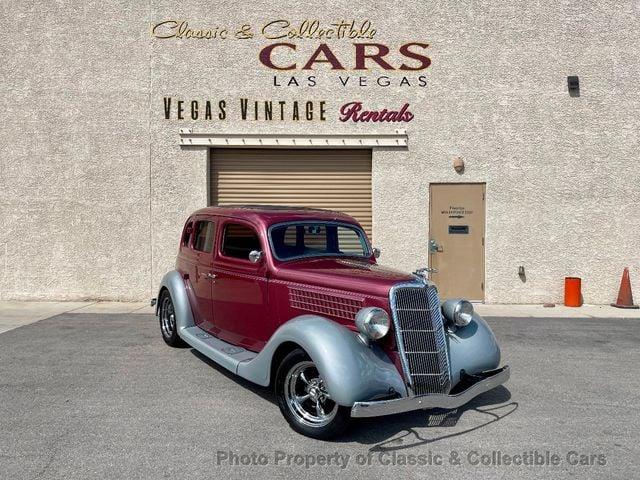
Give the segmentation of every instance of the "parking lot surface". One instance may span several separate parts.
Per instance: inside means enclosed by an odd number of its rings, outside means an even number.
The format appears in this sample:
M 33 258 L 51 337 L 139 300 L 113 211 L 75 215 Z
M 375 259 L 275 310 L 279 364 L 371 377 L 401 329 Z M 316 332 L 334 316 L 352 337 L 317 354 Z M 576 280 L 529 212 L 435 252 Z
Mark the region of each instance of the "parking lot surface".
M 81 313 L 65 313 L 0 334 L 0 479 L 275 478 L 378 478 L 383 476 L 403 478 L 637 478 L 640 422 L 640 336 L 638 319 L 487 318 L 502 347 L 503 361 L 512 367 L 512 378 L 507 384 L 481 396 L 457 411 L 419 412 L 355 421 L 348 435 L 331 442 L 316 441 L 294 433 L 284 421 L 270 391 L 237 378 L 189 348 L 173 349 L 163 344 L 153 315 Z

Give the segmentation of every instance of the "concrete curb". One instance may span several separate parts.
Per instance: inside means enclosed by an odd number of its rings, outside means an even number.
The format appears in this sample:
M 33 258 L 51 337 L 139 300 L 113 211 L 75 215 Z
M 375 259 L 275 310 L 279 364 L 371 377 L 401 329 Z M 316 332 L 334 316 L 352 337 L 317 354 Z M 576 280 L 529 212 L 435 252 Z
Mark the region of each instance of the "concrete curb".
M 580 307 L 566 307 L 562 305 L 558 305 L 554 307 L 545 307 L 541 305 L 499 305 L 477 304 L 474 306 L 480 315 L 490 317 L 529 318 L 636 318 L 640 321 L 640 312 L 637 310 L 630 310 L 620 309 L 607 305 L 584 305 Z
M 64 313 L 85 313 L 92 314 L 96 313 L 107 314 L 153 314 L 155 309 L 146 302 L 129 303 L 125 302 L 78 302 L 68 301 L 60 302 L 6 301 L 0 301 L 0 333 Z
M 0 301 L 0 333 L 47 318 L 64 313 L 109 314 L 154 314 L 154 309 L 146 302 L 54 302 Z M 486 317 L 525 318 L 636 318 L 640 321 L 640 311 L 620 309 L 607 305 L 586 305 L 575 308 L 560 306 L 549 308 L 538 305 L 499 305 L 475 304 L 475 308 L 481 315 Z

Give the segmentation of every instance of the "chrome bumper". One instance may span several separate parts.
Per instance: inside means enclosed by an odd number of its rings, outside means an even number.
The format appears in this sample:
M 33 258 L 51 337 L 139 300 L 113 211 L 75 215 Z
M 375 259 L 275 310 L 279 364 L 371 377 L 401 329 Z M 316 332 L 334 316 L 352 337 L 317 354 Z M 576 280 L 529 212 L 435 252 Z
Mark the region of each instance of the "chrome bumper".
M 394 414 L 421 409 L 432 409 L 436 408 L 449 409 L 457 408 L 467 403 L 475 397 L 504 383 L 510 378 L 510 370 L 508 365 L 500 369 L 492 372 L 489 376 L 478 381 L 462 392 L 453 395 L 433 394 L 421 396 L 400 398 L 387 400 L 364 402 L 355 402 L 351 410 L 351 417 L 373 417 Z

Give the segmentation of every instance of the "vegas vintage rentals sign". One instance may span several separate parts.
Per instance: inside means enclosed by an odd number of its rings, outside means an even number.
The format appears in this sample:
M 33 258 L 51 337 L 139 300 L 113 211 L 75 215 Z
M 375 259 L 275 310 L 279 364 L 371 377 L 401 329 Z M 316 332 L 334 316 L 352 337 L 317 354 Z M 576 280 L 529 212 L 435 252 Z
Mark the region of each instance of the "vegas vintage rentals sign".
M 314 89 L 324 80 L 334 81 L 336 89 L 375 87 L 424 88 L 427 84 L 426 72 L 431 64 L 427 42 L 411 41 L 391 46 L 377 40 L 378 33 L 371 21 L 341 20 L 324 24 L 318 20 L 304 20 L 297 23 L 282 18 L 257 25 L 243 24 L 234 29 L 224 26 L 196 26 L 185 20 L 165 20 L 151 25 L 151 37 L 158 41 L 193 42 L 200 45 L 215 41 L 220 49 L 226 42 L 260 40 L 255 57 L 247 61 L 269 72 L 266 79 L 273 87 Z M 163 96 L 164 119 L 216 120 L 223 121 L 235 114 L 241 120 L 264 121 L 326 121 L 330 115 L 326 100 L 252 100 L 248 98 L 212 100 L 202 100 Z M 350 101 L 340 106 L 335 114 L 340 122 L 411 122 L 414 117 L 408 101 L 396 108 L 368 108 L 359 101 Z M 348 42 L 350 54 L 346 56 L 331 45 L 337 42 Z M 330 73 L 328 78 L 319 78 L 318 71 Z M 312 43 L 311 48 L 298 48 L 303 43 Z

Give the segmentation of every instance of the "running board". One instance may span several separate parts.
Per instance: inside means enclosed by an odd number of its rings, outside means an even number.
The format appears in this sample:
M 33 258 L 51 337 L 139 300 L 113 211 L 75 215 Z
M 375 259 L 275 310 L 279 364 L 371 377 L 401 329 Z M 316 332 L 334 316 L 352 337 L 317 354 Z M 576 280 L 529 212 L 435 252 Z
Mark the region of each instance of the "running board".
M 249 361 L 256 357 L 257 353 L 242 348 L 223 341 L 196 326 L 180 329 L 179 334 L 184 341 L 199 352 L 230 371 L 234 373 L 237 373 L 239 363 Z

